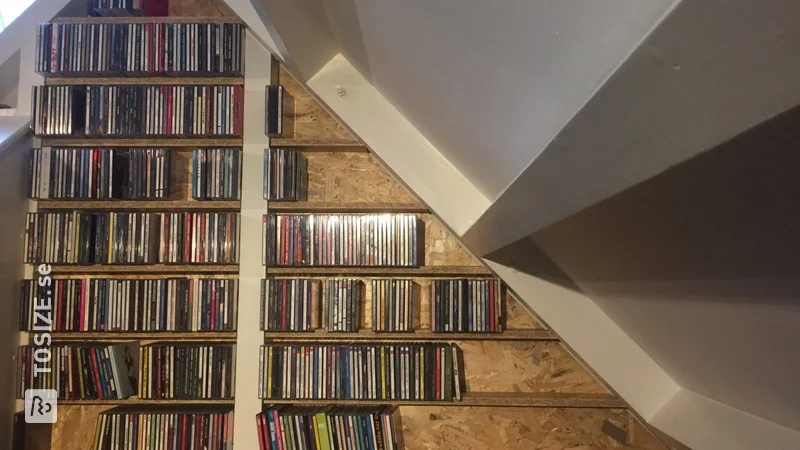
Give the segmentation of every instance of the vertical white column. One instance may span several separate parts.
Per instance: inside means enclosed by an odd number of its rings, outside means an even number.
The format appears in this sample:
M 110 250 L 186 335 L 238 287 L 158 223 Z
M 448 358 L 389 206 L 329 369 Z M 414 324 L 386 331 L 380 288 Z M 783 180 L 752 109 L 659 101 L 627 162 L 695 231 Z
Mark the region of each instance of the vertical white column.
M 263 198 L 263 153 L 269 143 L 264 128 L 265 100 L 265 88 L 270 79 L 271 54 L 247 31 L 245 50 L 245 90 L 241 214 L 240 244 L 239 298 L 237 336 L 234 442 L 235 449 L 246 450 L 258 449 L 255 415 L 261 411 L 261 400 L 257 397 L 259 349 L 264 340 L 259 324 L 260 310 L 260 281 L 266 272 L 261 263 L 262 231 L 262 217 L 266 210 L 266 202 Z

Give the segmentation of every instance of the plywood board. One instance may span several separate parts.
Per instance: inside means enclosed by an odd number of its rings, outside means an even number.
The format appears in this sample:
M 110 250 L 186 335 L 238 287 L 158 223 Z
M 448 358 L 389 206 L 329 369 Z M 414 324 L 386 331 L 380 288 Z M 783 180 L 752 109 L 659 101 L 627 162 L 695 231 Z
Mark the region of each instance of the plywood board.
M 398 203 L 416 203 L 416 199 L 399 183 L 378 164 L 368 152 L 305 152 L 308 162 L 308 201 L 317 202 L 375 202 Z
M 279 77 L 279 83 L 295 98 L 295 127 L 293 139 L 309 139 L 323 141 L 351 141 L 355 143 L 359 142 L 350 132 L 335 119 L 284 69 L 281 65 Z
M 53 425 L 51 450 L 85 450 L 91 448 L 94 442 L 98 416 L 102 412 L 113 408 L 113 405 L 63 405 L 58 407 L 58 419 L 57 423 Z
M 543 327 L 519 300 L 512 294 L 508 293 L 506 303 L 506 327 L 510 329 L 519 329 L 542 328 Z
M 481 266 L 482 264 L 464 248 L 460 241 L 451 234 L 448 229 L 441 224 L 438 219 L 431 215 L 422 215 L 420 217 L 425 224 L 426 239 L 425 264 L 431 266 Z
M 607 421 L 622 424 L 627 423 L 627 412 L 619 410 L 587 409 L 505 408 L 419 406 L 403 406 L 399 408 L 402 437 L 406 450 L 568 450 L 628 449 L 651 450 L 665 450 L 658 442 L 630 442 L 625 444 L 618 442 L 601 431 L 603 423 Z
M 558 342 L 516 342 L 486 341 L 461 341 L 457 343 L 463 352 L 467 390 L 479 392 L 552 392 L 575 393 L 607 393 L 606 388 L 600 383 Z

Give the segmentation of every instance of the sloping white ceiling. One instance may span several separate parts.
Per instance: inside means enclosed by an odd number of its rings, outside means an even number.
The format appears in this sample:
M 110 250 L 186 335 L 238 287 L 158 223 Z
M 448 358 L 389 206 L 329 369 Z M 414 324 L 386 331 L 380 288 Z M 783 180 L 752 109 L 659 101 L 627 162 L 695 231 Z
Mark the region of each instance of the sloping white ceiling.
M 324 2 L 332 31 L 345 55 L 428 139 L 447 158 L 491 200 L 497 197 L 540 152 L 676 1 L 672 0 L 557 0 L 488 2 L 479 0 L 416 0 L 408 1 L 372 0 L 343 0 L 334 2 Z
M 800 240 L 798 233 L 800 185 L 792 168 L 800 165 L 800 128 L 800 106 L 712 150 L 533 235 L 531 239 L 684 388 L 800 432 Z

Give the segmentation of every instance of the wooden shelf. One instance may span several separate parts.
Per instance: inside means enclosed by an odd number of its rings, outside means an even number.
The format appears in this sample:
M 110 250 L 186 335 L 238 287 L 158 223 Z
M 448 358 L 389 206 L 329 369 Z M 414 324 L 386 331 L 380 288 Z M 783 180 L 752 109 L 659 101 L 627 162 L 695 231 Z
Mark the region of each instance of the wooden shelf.
M 134 76 L 116 75 L 90 76 L 87 72 L 74 75 L 57 75 L 45 74 L 45 85 L 169 85 L 240 85 L 244 83 L 243 77 L 231 76 L 218 76 L 214 74 L 199 75 L 195 74 L 176 74 L 170 76 L 160 73 L 149 76 L 139 73 Z
M 95 399 L 73 400 L 58 400 L 58 405 L 149 405 L 234 405 L 234 399 L 214 399 L 210 400 L 188 399 L 185 400 L 181 399 L 157 400 L 151 399 L 140 399 L 136 397 L 131 397 L 127 399 Z
M 407 268 L 401 267 L 267 267 L 266 274 L 273 275 L 332 275 L 355 276 L 366 276 L 377 275 L 381 276 L 434 277 L 492 276 L 491 272 L 480 266 L 426 266 L 422 267 L 411 267 Z
M 376 341 L 387 340 L 418 341 L 423 340 L 446 341 L 482 340 L 493 341 L 553 341 L 558 340 L 558 336 L 550 330 L 540 329 L 518 329 L 516 330 L 507 330 L 501 333 L 435 333 L 429 330 L 418 330 L 406 333 L 374 332 L 370 330 L 362 330 L 354 333 L 330 332 L 323 330 L 318 330 L 311 332 L 265 332 L 265 337 L 272 340 L 289 341 L 322 341 L 353 340 Z
M 159 147 L 242 147 L 242 138 L 185 138 L 179 137 L 165 138 L 161 137 L 157 138 L 137 138 L 139 139 L 106 137 L 100 138 L 53 138 L 43 137 L 41 145 L 45 147 Z
M 52 274 L 56 275 L 67 274 L 94 273 L 211 273 L 215 272 L 222 273 L 239 273 L 239 264 L 196 264 L 192 265 L 184 264 L 177 265 L 159 264 L 125 265 L 121 264 L 91 265 L 68 265 L 50 264 L 52 268 Z
M 336 152 L 367 152 L 365 145 L 361 141 L 345 140 L 330 140 L 308 139 L 292 139 L 272 138 L 270 141 L 270 147 L 294 147 L 301 148 L 305 151 Z
M 237 211 L 241 210 L 241 202 L 237 200 L 231 201 L 210 201 L 188 200 L 153 200 L 135 201 L 113 200 L 38 200 L 38 210 L 125 210 L 148 211 L 204 211 L 208 210 Z
M 231 17 L 221 17 L 217 16 L 203 17 L 189 17 L 179 16 L 157 17 L 128 16 L 122 17 L 57 17 L 52 19 L 49 23 L 242 23 L 241 21 Z
M 296 213 L 300 212 L 317 213 L 429 213 L 428 209 L 424 205 L 409 203 L 379 203 L 357 202 L 348 202 L 344 203 L 338 202 L 291 202 L 269 201 L 267 208 L 269 212 L 283 212 Z
M 50 334 L 53 341 L 92 341 L 111 342 L 120 341 L 143 340 L 180 341 L 196 341 L 200 342 L 227 341 L 235 341 L 237 332 L 233 332 L 51 332 Z
M 610 394 L 582 394 L 560 393 L 517 393 L 469 392 L 462 394 L 462 401 L 426 401 L 404 400 L 341 400 L 337 399 L 303 400 L 263 399 L 264 404 L 272 405 L 283 404 L 318 406 L 343 405 L 411 405 L 452 406 L 456 407 L 469 406 L 531 407 L 562 408 L 608 408 L 619 409 L 628 407 L 623 401 Z

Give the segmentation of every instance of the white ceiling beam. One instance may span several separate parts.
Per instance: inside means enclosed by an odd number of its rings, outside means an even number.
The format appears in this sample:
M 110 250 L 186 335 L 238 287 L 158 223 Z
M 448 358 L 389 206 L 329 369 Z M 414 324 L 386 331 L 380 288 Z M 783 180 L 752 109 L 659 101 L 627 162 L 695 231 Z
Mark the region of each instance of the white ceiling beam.
M 501 195 L 463 237 L 468 246 L 480 255 L 488 254 L 603 200 L 719 144 L 800 103 L 800 14 L 800 3 L 792 0 L 767 0 L 755 2 L 731 2 L 727 0 L 709 0 L 701 2 L 685 1 L 678 4 L 529 166 Z
M 308 86 L 344 124 L 365 142 L 385 165 L 390 170 L 438 214 L 446 223 L 455 228 L 456 232 L 465 231 L 471 222 L 489 206 L 489 200 L 438 151 L 343 55 L 339 54 L 327 64 L 308 82 Z

